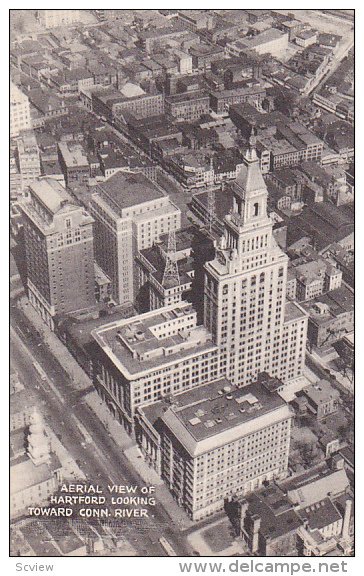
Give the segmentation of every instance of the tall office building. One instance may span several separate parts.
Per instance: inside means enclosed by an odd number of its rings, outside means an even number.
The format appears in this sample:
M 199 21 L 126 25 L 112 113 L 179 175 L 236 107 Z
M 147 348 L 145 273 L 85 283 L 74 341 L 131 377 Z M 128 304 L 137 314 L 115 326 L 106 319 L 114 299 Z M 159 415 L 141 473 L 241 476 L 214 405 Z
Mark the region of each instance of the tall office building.
M 112 295 L 115 301 L 120 304 L 134 301 L 134 258 L 136 251 L 152 246 L 154 242 L 160 235 L 180 228 L 181 216 L 180 211 L 156 185 L 141 173 L 122 173 L 118 172 L 102 184 L 97 185 L 90 204 L 91 213 L 95 220 L 95 254 L 97 263 L 109 277 L 112 283 Z
M 215 342 L 219 347 L 221 366 L 229 380 L 240 386 L 246 385 L 257 377 L 260 372 L 267 372 L 286 381 L 302 374 L 304 360 L 307 323 L 307 315 L 296 303 L 285 301 L 288 258 L 276 243 L 272 233 L 273 224 L 267 214 L 267 190 L 261 172 L 255 148 L 255 135 L 250 137 L 250 147 L 245 156 L 243 166 L 233 186 L 233 209 L 225 218 L 225 230 L 214 260 L 206 263 L 204 315 L 204 325 L 211 333 Z
M 95 355 L 95 383 L 101 394 L 111 404 L 122 420 L 127 415 L 128 429 L 132 429 L 134 410 L 166 394 L 185 390 L 224 376 L 233 384 L 240 387 L 248 385 L 257 379 L 258 374 L 265 372 L 286 382 L 302 375 L 304 365 L 307 324 L 307 315 L 299 305 L 286 299 L 287 257 L 278 246 L 272 234 L 273 225 L 266 212 L 267 192 L 261 173 L 252 137 L 242 170 L 234 186 L 234 203 L 232 212 L 225 217 L 225 232 L 216 251 L 216 257 L 205 264 L 204 306 L 204 326 L 198 326 L 196 316 L 191 316 L 190 305 L 179 303 L 94 330 L 93 334 L 98 346 L 99 353 Z
M 10 90 L 10 137 L 12 138 L 18 136 L 23 130 L 27 130 L 31 128 L 30 106 L 28 97 L 11 81 Z
M 76 205 L 73 199 L 58 182 L 51 179 L 41 179 L 30 184 L 28 197 L 22 202 L 22 210 L 24 214 L 24 238 L 26 255 L 28 296 L 31 302 L 41 315 L 45 322 L 53 329 L 55 315 L 88 308 L 95 303 L 95 290 L 93 248 L 93 220 L 83 207 Z

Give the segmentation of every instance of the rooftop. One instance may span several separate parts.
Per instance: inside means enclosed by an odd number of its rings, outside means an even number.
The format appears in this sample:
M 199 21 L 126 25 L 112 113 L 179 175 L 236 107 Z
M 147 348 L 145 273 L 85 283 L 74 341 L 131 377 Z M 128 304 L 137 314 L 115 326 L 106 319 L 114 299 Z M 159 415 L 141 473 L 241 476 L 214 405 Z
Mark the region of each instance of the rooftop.
M 310 530 L 318 529 L 319 530 L 340 520 L 342 517 L 337 508 L 329 498 L 325 498 L 324 500 L 315 503 L 303 509 L 300 513 L 301 517 L 308 520 Z
M 349 313 L 354 311 L 354 294 L 344 283 L 341 287 L 319 296 L 313 301 L 301 304 L 309 313 L 311 318 L 317 323 L 325 323 L 330 318 L 339 316 L 340 314 Z M 327 313 L 321 313 L 317 310 L 319 305 L 322 308 L 327 309 Z
M 32 486 L 36 486 L 53 478 L 55 470 L 60 469 L 61 465 L 58 458 L 55 454 L 51 454 L 50 462 L 36 466 L 28 456 L 27 454 L 23 454 L 12 460 L 10 470 L 10 478 L 11 492 L 14 494 L 28 489 Z
M 31 183 L 29 187 L 31 194 L 35 196 L 39 202 L 53 214 L 56 214 L 63 206 L 68 205 L 77 206 L 74 200 L 61 184 L 57 181 L 50 178 L 42 178 Z
M 100 194 L 105 201 L 110 203 L 117 208 L 118 213 L 124 209 L 164 197 L 165 195 L 161 189 L 149 179 L 141 173 L 136 173 L 128 174 L 121 172 L 117 172 L 106 181 L 97 185 L 93 190 L 96 193 Z
M 246 499 L 249 505 L 248 512 L 249 516 L 256 515 L 261 518 L 260 532 L 264 537 L 273 539 L 278 538 L 296 529 L 301 525 L 301 521 L 298 515 L 292 508 L 291 504 L 283 492 L 278 486 L 272 485 L 263 490 L 250 495 Z
M 209 97 L 208 93 L 202 90 L 197 90 L 195 91 L 187 92 L 179 94 L 172 95 L 166 97 L 166 102 L 171 102 L 169 103 L 174 104 L 186 102 L 197 100 L 202 98 L 209 99 Z
M 292 503 L 302 508 L 314 505 L 313 504 L 321 501 L 329 495 L 334 497 L 345 492 L 349 486 L 349 480 L 345 471 L 342 469 L 337 471 L 331 472 L 323 476 L 302 484 L 300 482 L 300 477 L 289 480 L 286 484 L 287 494 Z
M 60 142 L 58 145 L 60 151 L 67 168 L 76 167 L 88 167 L 88 161 L 87 156 L 84 149 L 81 144 L 72 143 L 66 142 Z
M 215 349 L 210 335 L 204 327 L 197 326 L 196 313 L 190 304 L 184 303 L 178 307 L 174 305 L 145 313 L 127 320 L 111 323 L 92 331 L 92 335 L 119 370 L 125 374 L 127 378 L 136 378 L 138 374 L 172 363 L 199 352 Z
M 328 402 L 333 399 L 338 399 L 340 396 L 338 390 L 334 389 L 328 381 L 322 379 L 311 386 L 303 389 L 303 394 L 310 399 L 317 405 Z
M 284 316 L 285 322 L 289 321 L 293 321 L 303 317 L 304 316 L 306 316 L 306 313 L 297 303 L 288 301 L 290 302 L 286 302 L 285 307 L 285 314 Z
M 274 28 L 271 28 L 255 36 L 250 39 L 244 38 L 244 43 L 245 41 L 250 48 L 254 48 L 281 38 L 287 35 Z
M 268 391 L 266 387 L 256 383 L 240 388 L 233 385 L 225 379 L 223 379 L 183 393 L 173 398 L 173 404 L 164 412 L 162 419 L 164 423 L 189 453 L 194 456 L 198 455 L 248 434 L 257 429 L 262 428 L 273 422 L 282 420 L 291 416 L 289 407 L 276 391 Z

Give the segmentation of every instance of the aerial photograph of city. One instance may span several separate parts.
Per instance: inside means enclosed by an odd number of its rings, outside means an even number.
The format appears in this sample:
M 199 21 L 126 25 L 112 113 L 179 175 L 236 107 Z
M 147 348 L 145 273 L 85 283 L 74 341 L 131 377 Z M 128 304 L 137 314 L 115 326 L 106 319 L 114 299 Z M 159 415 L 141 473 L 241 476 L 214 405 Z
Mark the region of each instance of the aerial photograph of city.
M 9 14 L 10 154 L 10 557 L 354 557 L 354 41 L 355 9 L 236 9 L 13 9 Z

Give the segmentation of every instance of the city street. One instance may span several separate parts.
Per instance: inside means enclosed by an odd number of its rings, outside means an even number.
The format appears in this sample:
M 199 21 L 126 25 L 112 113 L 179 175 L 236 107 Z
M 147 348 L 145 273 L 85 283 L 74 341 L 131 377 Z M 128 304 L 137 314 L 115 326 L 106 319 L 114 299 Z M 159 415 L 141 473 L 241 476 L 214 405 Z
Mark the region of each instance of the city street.
M 343 38 L 332 60 L 323 71 L 319 74 L 310 88 L 305 94 L 306 97 L 311 94 L 314 90 L 318 91 L 321 87 L 335 71 L 338 67 L 343 59 L 347 56 L 354 43 L 353 33 L 349 33 L 348 37 Z
M 88 406 L 83 401 L 83 394 L 73 389 L 71 380 L 66 372 L 52 356 L 38 335 L 33 333 L 19 310 L 13 309 L 11 324 L 11 352 L 12 362 L 26 388 L 31 389 L 39 399 L 39 404 L 46 420 L 91 483 L 107 486 L 107 484 L 134 485 L 142 486 L 144 483 L 131 467 L 129 462 Z M 170 518 L 158 502 L 155 508 L 151 508 L 154 517 L 143 518 L 141 522 L 143 531 L 138 519 L 121 520 L 125 525 L 126 537 L 137 550 L 138 555 L 148 555 L 152 556 L 165 554 L 158 543 L 158 538 L 163 535 L 173 546 L 179 555 L 189 555 L 191 551 L 177 526 L 173 526 Z M 48 375 L 50 383 L 43 381 L 32 364 L 36 359 Z M 82 432 L 83 426 L 92 439 L 92 443 L 87 443 Z

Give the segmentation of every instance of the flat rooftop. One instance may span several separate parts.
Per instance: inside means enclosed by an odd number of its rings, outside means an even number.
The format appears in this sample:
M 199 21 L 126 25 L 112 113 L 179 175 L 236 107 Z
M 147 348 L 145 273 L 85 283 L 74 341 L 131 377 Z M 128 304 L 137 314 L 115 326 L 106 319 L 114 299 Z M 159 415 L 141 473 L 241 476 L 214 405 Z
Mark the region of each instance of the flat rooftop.
M 130 207 L 148 202 L 164 197 L 165 195 L 161 189 L 144 175 L 141 173 L 127 173 L 117 172 L 106 181 L 96 186 L 94 192 L 99 193 L 106 202 L 111 202 L 112 206 L 117 208 L 119 211 Z
M 205 328 L 196 325 L 196 313 L 190 304 L 186 303 L 179 306 L 173 305 L 104 326 L 94 330 L 91 334 L 120 371 L 130 378 L 134 377 L 138 374 L 155 369 L 200 352 L 216 349 L 216 346 L 212 343 L 210 334 Z
M 171 104 L 175 104 L 193 101 L 196 100 L 203 98 L 205 99 L 209 99 L 209 94 L 203 90 L 195 90 L 197 91 L 193 91 L 169 96 L 166 97 L 166 102 L 170 102 Z
M 310 399 L 317 405 L 327 402 L 331 400 L 337 400 L 340 396 L 339 392 L 334 388 L 331 385 L 327 380 L 322 379 L 318 382 L 307 388 L 303 388 L 303 394 Z
M 88 160 L 84 148 L 79 144 L 70 143 L 66 142 L 59 142 L 58 146 L 63 158 L 67 168 L 76 167 L 88 167 Z
M 287 302 L 285 306 L 285 313 L 284 318 L 285 322 L 289 321 L 293 321 L 303 317 L 307 316 L 307 314 L 297 303 L 291 302 Z
M 276 392 L 269 392 L 259 384 L 255 383 L 239 389 L 223 379 L 216 383 L 205 385 L 204 397 L 201 397 L 201 389 L 194 398 L 194 390 L 184 393 L 185 401 L 174 405 L 173 410 L 179 419 L 196 440 L 200 440 L 232 427 L 238 423 L 247 422 L 280 406 L 286 405 L 284 401 Z
M 271 28 L 267 30 L 250 39 L 246 38 L 243 39 L 243 42 L 246 42 L 249 48 L 256 47 L 260 46 L 273 41 L 278 40 L 286 36 L 287 35 L 274 28 Z

